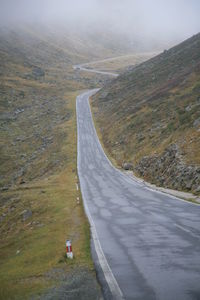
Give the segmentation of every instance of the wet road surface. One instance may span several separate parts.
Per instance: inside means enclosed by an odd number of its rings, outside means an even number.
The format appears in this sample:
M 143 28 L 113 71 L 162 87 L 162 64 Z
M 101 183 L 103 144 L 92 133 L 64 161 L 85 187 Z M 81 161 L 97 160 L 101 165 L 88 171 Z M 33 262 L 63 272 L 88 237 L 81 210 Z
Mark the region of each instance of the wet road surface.
M 91 216 L 102 248 L 108 263 L 123 295 L 124 299 L 151 300 L 179 300 L 200 299 L 200 206 L 183 201 L 163 193 L 151 190 L 142 183 L 136 182 L 112 166 L 105 155 L 100 144 L 95 131 L 87 98 L 94 92 L 90 91 L 77 97 L 78 148 L 78 166 L 79 178 L 84 201 Z
M 103 75 L 107 75 L 108 77 L 108 75 L 114 77 L 118 77 L 118 74 L 113 72 L 103 71 L 101 71 L 89 68 L 89 66 L 86 66 L 84 67 L 85 64 L 81 65 L 76 65 L 73 67 L 75 70 L 79 70 L 88 72 L 95 73 Z

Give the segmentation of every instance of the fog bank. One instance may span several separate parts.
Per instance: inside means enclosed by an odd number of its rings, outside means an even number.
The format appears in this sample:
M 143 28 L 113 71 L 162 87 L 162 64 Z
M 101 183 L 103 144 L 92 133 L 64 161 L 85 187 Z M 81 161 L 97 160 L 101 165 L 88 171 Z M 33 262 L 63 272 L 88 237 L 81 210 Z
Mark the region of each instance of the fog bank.
M 105 31 L 108 29 L 127 36 L 131 39 L 145 39 L 149 40 L 154 39 L 171 42 L 175 41 L 179 41 L 188 37 L 200 31 L 200 1 L 196 0 L 175 0 L 177 1 L 167 0 L 85 0 L 0 0 L 0 26 L 9 26 L 14 28 L 27 23 L 31 24 L 33 23 L 48 26 L 62 26 L 69 29 L 71 27 L 85 31 L 100 30 Z

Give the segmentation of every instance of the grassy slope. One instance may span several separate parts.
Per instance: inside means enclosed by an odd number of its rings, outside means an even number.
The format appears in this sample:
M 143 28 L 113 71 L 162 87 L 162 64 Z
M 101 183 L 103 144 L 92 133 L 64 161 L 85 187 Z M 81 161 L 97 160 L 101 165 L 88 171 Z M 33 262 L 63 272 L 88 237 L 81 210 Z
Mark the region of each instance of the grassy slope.
M 70 94 L 66 103 L 66 109 L 72 111 L 72 116 L 70 120 L 63 122 L 59 129 L 61 135 L 57 132 L 55 132 L 58 144 L 60 148 L 58 153 L 54 147 L 56 154 L 56 159 L 60 159 L 62 170 L 54 170 L 54 175 L 50 175 L 46 174 L 41 177 L 37 178 L 32 182 L 21 185 L 16 185 L 10 190 L 1 194 L 6 201 L 0 212 L 6 214 L 1 225 L 1 267 L 0 276 L 1 280 L 0 299 L 17 298 L 24 299 L 30 294 L 52 284 L 52 278 L 48 278 L 47 272 L 53 268 L 61 268 L 69 272 L 70 268 L 83 265 L 92 268 L 92 264 L 90 256 L 89 235 L 89 226 L 83 212 L 82 204 L 77 204 L 76 197 L 82 197 L 76 190 L 76 135 L 75 112 L 75 94 Z M 66 238 L 70 238 L 73 243 L 73 249 L 76 257 L 73 262 L 67 262 L 64 258 L 64 244 Z M 26 209 L 31 209 L 33 215 L 28 219 L 23 222 L 21 213 Z M 45 167 L 42 156 L 37 165 L 39 170 Z M 48 159 L 48 153 L 46 153 L 44 158 Z M 62 141 L 63 137 L 62 132 L 66 138 Z
M 81 74 L 73 71 L 72 64 L 90 60 L 92 51 L 96 50 L 93 59 L 100 59 L 106 56 L 122 54 L 91 42 L 87 50 L 85 41 L 79 37 L 65 36 L 59 35 L 55 32 L 27 28 L 26 30 L 10 31 L 1 28 L 0 37 L 0 59 L 1 139 L 0 149 L 1 173 L 0 232 L 0 299 L 27 299 L 30 295 L 40 293 L 46 288 L 60 284 L 60 280 L 53 271 L 58 269 L 67 274 L 71 274 L 72 269 L 78 271 L 84 267 L 91 283 L 94 276 L 93 264 L 90 255 L 90 237 L 89 226 L 83 210 L 80 192 L 76 190 L 77 177 L 76 168 L 76 126 L 75 103 L 76 96 L 81 90 L 99 85 L 103 78 L 92 74 Z M 75 257 L 74 261 L 65 261 L 65 241 L 67 237 L 72 240 Z M 82 280 L 82 296 L 87 288 L 87 279 L 84 274 Z M 31 210 L 32 214 L 28 219 L 23 220 L 24 210 Z M 92 290 L 98 298 L 98 285 L 94 282 Z M 40 68 L 39 75 L 34 73 L 36 67 Z M 80 197 L 80 204 L 77 203 L 77 197 Z M 73 290 L 73 280 L 70 290 Z M 86 298 L 91 299 L 89 293 Z
M 185 42 L 159 55 L 123 74 L 99 92 L 94 98 L 92 104 L 97 124 L 101 130 L 104 146 L 115 160 L 121 165 L 125 161 L 131 161 L 137 165 L 144 156 L 159 156 L 170 144 L 174 143 L 178 146 L 179 152 L 184 163 L 197 167 L 200 163 L 200 136 L 198 126 L 194 126 L 194 122 L 199 118 L 200 104 L 199 100 L 200 84 L 200 33 Z
M 140 53 L 128 54 L 126 55 L 108 59 L 96 62 L 90 63 L 87 65 L 86 66 L 90 68 L 96 69 L 102 71 L 110 71 L 119 72 L 123 72 L 127 69 L 130 69 L 131 67 L 141 63 L 154 56 L 159 52 L 142 52 Z

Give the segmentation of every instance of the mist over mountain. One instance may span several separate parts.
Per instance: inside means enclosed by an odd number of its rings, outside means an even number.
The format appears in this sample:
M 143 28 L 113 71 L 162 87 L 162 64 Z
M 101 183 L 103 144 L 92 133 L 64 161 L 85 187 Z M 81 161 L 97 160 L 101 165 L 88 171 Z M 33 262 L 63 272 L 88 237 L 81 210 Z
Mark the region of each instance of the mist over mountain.
M 96 0 L 88 0 L 84 1 L 78 0 L 73 1 L 69 0 L 41 0 L 30 1 L 20 0 L 16 1 L 12 0 L 2 0 L 0 4 L 0 27 L 8 26 L 15 29 L 26 24 L 37 24 L 37 26 L 54 28 L 70 32 L 77 31 L 86 34 L 95 34 L 99 35 L 103 32 L 109 32 L 120 37 L 122 36 L 130 43 L 140 42 L 144 45 L 148 45 L 148 48 L 161 46 L 161 48 L 170 46 L 196 33 L 200 30 L 199 12 L 200 10 L 200 2 L 196 0 L 189 1 L 183 0 L 173 1 L 155 0 L 149 1 L 127 0 L 123 1 L 115 0 L 104 1 Z

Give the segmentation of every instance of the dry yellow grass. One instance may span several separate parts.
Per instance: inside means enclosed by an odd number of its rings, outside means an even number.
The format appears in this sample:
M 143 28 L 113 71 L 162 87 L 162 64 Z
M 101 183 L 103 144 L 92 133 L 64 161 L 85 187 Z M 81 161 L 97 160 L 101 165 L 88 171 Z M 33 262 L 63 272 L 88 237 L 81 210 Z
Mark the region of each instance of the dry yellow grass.
M 61 151 L 67 153 L 68 157 L 67 162 L 63 161 L 64 167 L 62 171 L 58 173 L 40 180 L 36 180 L 32 183 L 21 186 L 17 186 L 9 191 L 5 191 L 4 194 L 11 199 L 15 199 L 12 206 L 5 204 L 1 209 L 1 214 L 7 214 L 1 225 L 0 267 L 0 299 L 23 299 L 27 299 L 30 295 L 40 291 L 52 285 L 52 279 L 48 279 L 47 272 L 55 268 L 61 268 L 67 271 L 76 266 L 86 266 L 93 269 L 93 265 L 90 257 L 89 232 L 89 225 L 84 213 L 80 192 L 76 190 L 77 177 L 76 168 L 76 130 L 75 105 L 76 93 L 71 93 L 66 95 L 68 100 L 66 109 L 73 111 L 73 117 L 68 121 L 62 124 L 61 129 L 67 133 L 67 139 L 61 143 Z M 73 249 L 75 258 L 72 262 L 65 259 L 65 241 L 67 238 L 72 240 Z M 26 209 L 31 209 L 33 216 L 26 221 L 22 221 L 21 213 Z M 77 204 L 77 196 L 80 200 L 80 204 Z M 19 206 L 16 201 L 21 201 Z M 9 208 L 16 207 L 13 211 Z M 43 158 L 40 159 L 42 164 Z
M 143 62 L 158 54 L 157 52 L 146 52 L 142 53 L 128 54 L 126 55 L 117 57 L 104 60 L 92 63 L 89 63 L 88 66 L 89 67 L 99 70 L 104 71 L 116 71 L 116 72 L 124 69 L 130 66 L 131 66 L 142 63 Z
M 96 121 L 97 126 L 101 132 L 102 141 L 107 151 L 118 164 L 120 166 L 126 161 L 130 162 L 135 166 L 135 170 L 143 174 L 145 169 L 147 174 L 145 178 L 154 183 L 156 177 L 156 184 L 163 184 L 162 173 L 158 174 L 162 164 L 164 169 L 163 156 L 168 154 L 173 143 L 177 152 L 176 161 L 171 166 L 169 180 L 166 175 L 166 187 L 174 188 L 186 191 L 192 190 L 195 193 L 199 193 L 199 183 L 198 170 L 200 163 L 200 154 L 199 149 L 200 145 L 199 122 L 199 92 L 200 88 L 199 79 L 200 74 L 199 61 L 200 35 L 198 34 L 190 39 L 163 53 L 147 61 L 124 73 L 93 96 L 92 107 Z M 155 168 L 157 173 L 155 174 L 153 167 L 155 164 L 152 159 L 156 159 L 159 166 Z M 146 162 L 145 159 L 151 162 L 151 168 Z M 144 168 L 142 163 L 146 163 Z

